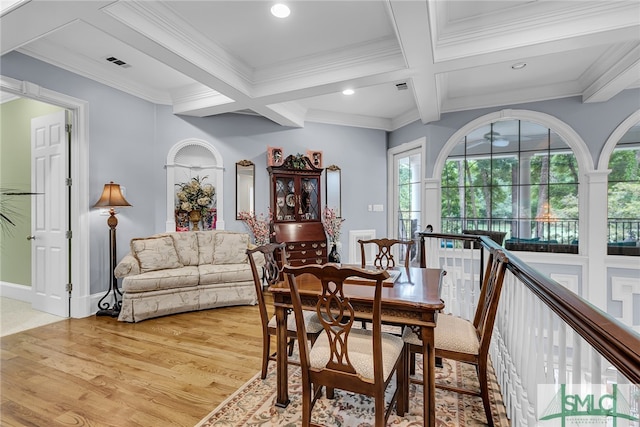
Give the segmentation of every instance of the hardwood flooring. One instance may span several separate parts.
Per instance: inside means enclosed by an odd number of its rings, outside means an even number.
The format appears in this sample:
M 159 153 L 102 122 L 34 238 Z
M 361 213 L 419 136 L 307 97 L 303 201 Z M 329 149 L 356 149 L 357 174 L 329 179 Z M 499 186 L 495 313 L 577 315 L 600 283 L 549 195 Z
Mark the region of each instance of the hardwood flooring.
M 70 319 L 1 338 L 0 379 L 0 426 L 109 426 L 126 427 L 133 426 L 154 427 L 193 426 L 261 369 L 261 331 L 257 306 L 239 306 L 187 313 L 146 320 L 136 324 L 124 323 L 108 317 L 90 317 L 82 319 Z

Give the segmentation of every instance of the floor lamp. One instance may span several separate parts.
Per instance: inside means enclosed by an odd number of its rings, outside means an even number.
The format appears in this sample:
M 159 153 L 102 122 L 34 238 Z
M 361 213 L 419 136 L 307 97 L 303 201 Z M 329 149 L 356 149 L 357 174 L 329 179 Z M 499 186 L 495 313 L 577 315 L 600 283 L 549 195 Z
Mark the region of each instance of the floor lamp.
M 105 184 L 103 192 L 99 200 L 93 207 L 98 208 L 109 209 L 109 216 L 107 223 L 110 229 L 110 238 L 109 242 L 110 248 L 110 265 L 109 269 L 110 285 L 108 290 L 105 295 L 101 298 L 98 304 L 99 309 L 96 314 L 98 316 L 106 316 L 117 317 L 120 311 L 122 302 L 122 294 L 118 288 L 117 280 L 114 272 L 116 264 L 116 227 L 118 222 L 115 210 L 116 207 L 126 207 L 131 206 L 123 196 L 119 185 L 112 181 L 108 184 Z M 110 308 L 108 297 L 112 291 L 114 302 Z

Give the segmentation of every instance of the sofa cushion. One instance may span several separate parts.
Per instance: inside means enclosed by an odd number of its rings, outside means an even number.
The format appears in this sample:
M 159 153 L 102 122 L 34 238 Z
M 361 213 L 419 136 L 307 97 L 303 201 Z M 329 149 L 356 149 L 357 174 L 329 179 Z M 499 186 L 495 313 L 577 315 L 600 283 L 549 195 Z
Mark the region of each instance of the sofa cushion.
M 224 233 L 218 233 L 214 234 L 213 260 L 213 264 L 238 264 L 247 263 L 247 257 L 246 252 L 249 242 L 249 236 L 245 233 L 238 233 L 226 232 Z
M 141 273 L 165 269 L 172 269 L 184 266 L 179 260 L 172 238 L 167 235 L 162 237 L 136 238 L 132 239 L 130 245 L 132 253 L 139 263 Z
M 199 249 L 197 237 L 195 232 L 177 232 L 168 234 L 172 237 L 178 257 L 181 263 L 186 266 L 197 266 L 199 263 Z
M 198 231 L 196 233 L 198 245 L 199 255 L 199 265 L 208 264 L 213 264 L 213 251 L 214 247 L 213 238 L 215 232 L 211 231 Z
M 206 264 L 198 266 L 200 277 L 199 285 L 204 285 L 223 284 L 227 285 L 230 283 L 250 281 L 253 281 L 252 271 L 250 266 L 247 262 L 242 264 Z
M 124 277 L 122 284 L 122 288 L 125 293 L 133 293 L 144 292 L 168 289 L 176 289 L 196 286 L 199 282 L 199 274 L 197 265 L 178 268 L 158 270 L 145 273 L 139 275 Z

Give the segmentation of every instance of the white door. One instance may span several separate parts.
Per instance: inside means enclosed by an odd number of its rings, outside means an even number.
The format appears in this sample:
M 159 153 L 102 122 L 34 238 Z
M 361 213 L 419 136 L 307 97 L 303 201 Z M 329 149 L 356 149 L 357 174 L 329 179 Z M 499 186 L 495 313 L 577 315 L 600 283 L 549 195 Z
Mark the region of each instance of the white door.
M 32 198 L 32 235 L 30 236 L 32 244 L 32 308 L 60 316 L 68 316 L 68 294 L 65 287 L 69 277 L 69 242 L 67 238 L 68 224 L 68 189 L 66 183 L 68 172 L 68 148 L 66 128 L 66 110 L 32 119 L 31 124 L 32 167 L 31 172 L 31 191 L 38 194 Z
M 403 240 L 411 240 L 415 238 L 415 232 L 420 231 L 421 227 L 422 205 L 422 146 L 392 153 L 392 202 L 391 223 L 389 228 L 391 237 Z M 393 253 L 400 262 L 404 262 L 404 253 Z M 417 253 L 414 249 L 411 255 L 413 261 Z

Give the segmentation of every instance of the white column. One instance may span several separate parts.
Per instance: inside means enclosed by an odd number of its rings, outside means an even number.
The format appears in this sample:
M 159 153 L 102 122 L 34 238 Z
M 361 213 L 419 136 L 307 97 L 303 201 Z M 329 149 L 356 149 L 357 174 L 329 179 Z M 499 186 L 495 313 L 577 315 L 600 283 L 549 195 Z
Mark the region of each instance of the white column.
M 607 292 L 608 287 L 605 260 L 607 253 L 608 192 L 607 179 L 610 170 L 605 171 L 592 171 L 585 174 L 586 184 L 580 187 L 585 189 L 580 196 L 581 211 L 586 212 L 580 219 L 579 250 L 580 254 L 586 255 L 589 261 L 586 265 L 586 270 L 583 277 L 583 289 L 585 293 L 582 297 L 606 312 Z

